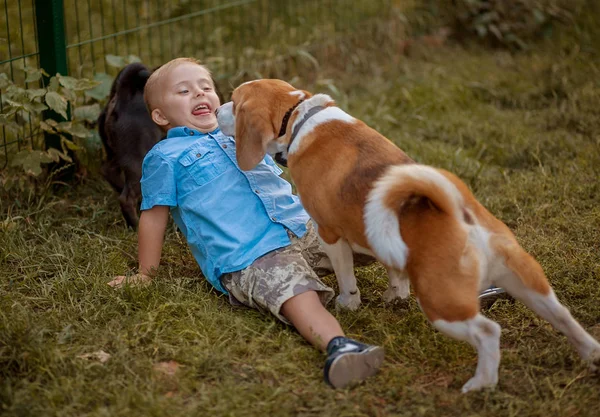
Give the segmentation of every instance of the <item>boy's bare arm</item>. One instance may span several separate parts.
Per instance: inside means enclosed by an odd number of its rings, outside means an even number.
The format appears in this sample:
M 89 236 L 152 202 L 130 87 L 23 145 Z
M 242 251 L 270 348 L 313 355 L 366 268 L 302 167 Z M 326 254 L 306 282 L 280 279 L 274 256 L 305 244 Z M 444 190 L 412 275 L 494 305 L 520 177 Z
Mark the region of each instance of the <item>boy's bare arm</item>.
M 134 285 L 147 283 L 151 280 L 151 276 L 159 266 L 166 227 L 168 222 L 169 210 L 169 206 L 156 206 L 148 210 L 143 211 L 140 217 L 138 232 L 138 245 L 139 273 L 131 277 L 119 276 L 108 283 L 110 286 L 117 287 L 121 286 L 128 279 L 129 283 Z

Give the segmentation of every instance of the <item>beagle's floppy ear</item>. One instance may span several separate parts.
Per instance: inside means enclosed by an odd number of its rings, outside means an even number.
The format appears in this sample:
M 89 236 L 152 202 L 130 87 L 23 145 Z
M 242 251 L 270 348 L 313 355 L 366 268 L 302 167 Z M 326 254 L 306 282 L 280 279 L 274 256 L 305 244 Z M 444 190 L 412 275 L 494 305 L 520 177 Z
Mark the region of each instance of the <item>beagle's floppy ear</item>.
M 247 171 L 253 169 L 265 156 L 268 143 L 275 138 L 272 125 L 268 114 L 258 114 L 259 109 L 254 110 L 248 103 L 243 103 L 238 107 L 235 117 L 236 120 L 235 125 L 236 154 L 238 165 L 242 170 Z

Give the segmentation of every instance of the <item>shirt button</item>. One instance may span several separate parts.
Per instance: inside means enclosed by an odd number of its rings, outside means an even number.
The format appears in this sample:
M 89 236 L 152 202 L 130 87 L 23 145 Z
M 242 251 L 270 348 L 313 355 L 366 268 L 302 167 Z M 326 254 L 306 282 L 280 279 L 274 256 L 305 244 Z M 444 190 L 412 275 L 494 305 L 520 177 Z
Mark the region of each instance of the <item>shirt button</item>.
M 194 134 L 193 130 L 192 132 L 191 130 L 189 133 L 190 136 L 193 136 Z
M 201 153 L 197 153 L 196 156 L 198 158 L 200 158 L 202 156 Z
M 258 194 L 261 192 L 259 190 L 255 190 L 255 193 Z
M 228 145 L 224 144 L 222 146 L 224 149 L 228 147 L 226 146 Z
M 276 217 L 272 217 L 272 219 L 274 222 L 278 220 L 277 219 Z

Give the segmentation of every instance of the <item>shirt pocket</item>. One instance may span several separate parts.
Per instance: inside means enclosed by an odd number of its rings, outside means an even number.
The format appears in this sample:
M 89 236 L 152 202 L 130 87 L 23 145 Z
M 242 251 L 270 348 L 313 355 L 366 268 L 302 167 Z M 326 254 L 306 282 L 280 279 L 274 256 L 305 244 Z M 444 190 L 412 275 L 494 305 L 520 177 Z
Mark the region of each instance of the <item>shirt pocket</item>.
M 185 171 L 194 180 L 197 185 L 201 186 L 207 184 L 219 175 L 222 171 L 216 163 L 216 156 L 213 150 L 207 147 L 196 146 L 184 153 L 183 155 L 179 160 Z

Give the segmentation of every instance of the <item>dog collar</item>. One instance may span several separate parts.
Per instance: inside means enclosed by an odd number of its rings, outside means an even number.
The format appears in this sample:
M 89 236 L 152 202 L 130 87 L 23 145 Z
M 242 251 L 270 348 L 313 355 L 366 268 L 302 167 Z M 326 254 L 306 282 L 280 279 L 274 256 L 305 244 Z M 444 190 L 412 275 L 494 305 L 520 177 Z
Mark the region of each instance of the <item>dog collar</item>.
M 286 154 L 289 150 L 295 138 L 303 125 L 313 116 L 325 108 L 324 106 L 314 106 L 304 115 L 303 119 L 296 124 L 293 129 L 290 140 L 287 147 Z M 283 157 L 283 153 L 281 152 L 276 153 L 274 158 L 277 163 L 287 168 L 287 159 Z M 287 120 L 291 114 L 291 112 L 284 117 L 284 119 L 287 129 Z M 299 105 L 302 100 L 294 106 L 291 110 L 295 109 Z M 279 136 L 280 137 L 284 134 L 286 129 L 283 129 L 283 133 L 281 130 Z
M 284 116 L 279 133 L 278 137 L 280 137 L 286 133 L 287 127 L 289 119 L 292 113 L 304 100 L 300 100 L 288 110 Z
M 290 140 L 288 144 L 287 150 L 289 151 L 290 148 L 294 140 L 302 126 L 313 116 L 325 108 L 324 106 L 314 106 L 316 107 L 312 107 L 304 116 L 303 119 L 294 126 Z
M 301 99 L 287 111 L 283 118 L 280 130 L 278 136 L 279 137 L 283 136 L 286 132 L 289 119 L 292 113 L 292 112 L 305 100 Z M 287 160 L 283 156 L 282 151 L 275 154 L 274 160 L 279 164 L 287 168 Z

